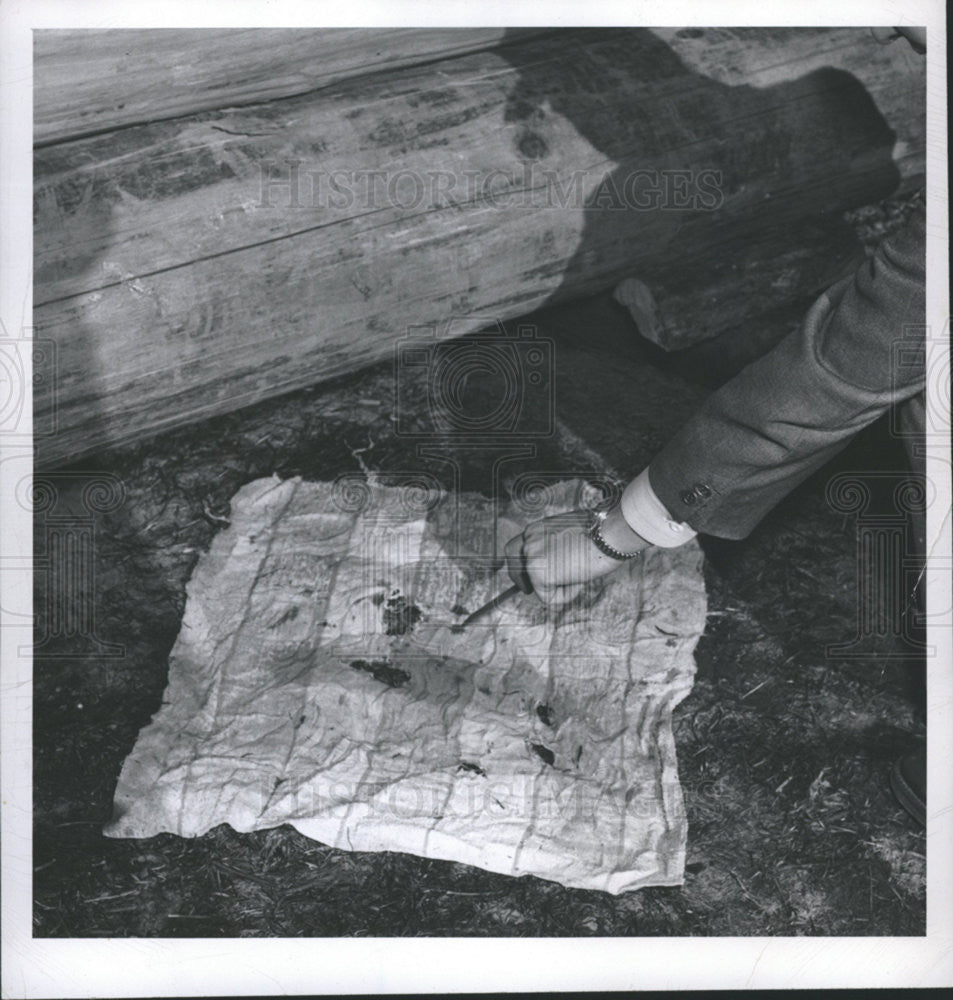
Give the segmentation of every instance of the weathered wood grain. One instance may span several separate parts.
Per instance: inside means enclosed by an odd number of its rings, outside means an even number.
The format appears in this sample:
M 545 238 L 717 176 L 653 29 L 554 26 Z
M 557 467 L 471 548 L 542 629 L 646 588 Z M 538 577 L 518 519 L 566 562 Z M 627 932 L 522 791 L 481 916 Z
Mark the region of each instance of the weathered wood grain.
M 35 326 L 58 344 L 57 435 L 37 441 L 38 461 L 49 465 L 267 397 L 386 357 L 411 327 L 455 321 L 455 334 L 524 314 L 546 302 L 586 294 L 690 257 L 700 267 L 766 226 L 779 230 L 883 197 L 902 179 L 892 157 L 896 125 L 882 116 L 858 73 L 907 94 L 906 114 L 922 114 L 922 81 L 861 30 L 833 29 L 825 34 L 827 68 L 804 75 L 795 57 L 769 86 L 728 85 L 691 69 L 659 34 L 648 31 L 570 31 L 419 67 L 358 77 L 301 97 L 134 127 L 40 149 L 36 156 Z M 745 49 L 752 65 L 760 42 L 756 36 Z M 765 58 L 777 60 L 777 45 L 765 43 Z
M 36 143 L 47 144 L 137 123 L 151 122 L 223 107 L 282 98 L 315 90 L 351 76 L 464 54 L 542 32 L 529 29 L 477 28 L 329 28 L 209 29 L 45 29 L 34 31 L 34 122 Z
M 642 335 L 667 351 L 680 350 L 762 317 L 788 302 L 808 303 L 840 277 L 854 272 L 864 259 L 864 251 L 852 228 L 845 222 L 810 220 L 778 228 L 769 227 L 756 232 L 740 233 L 724 243 L 718 255 L 688 253 L 681 268 L 663 264 L 649 268 L 640 276 L 631 275 L 615 289 L 614 298 L 628 308 Z
M 849 71 L 862 85 L 896 134 L 893 156 L 906 188 L 922 185 L 925 173 L 925 59 L 902 40 L 885 45 L 874 42 L 869 28 L 842 29 L 836 32 L 826 28 L 663 28 L 654 30 L 690 69 L 729 86 L 743 80 L 746 85 L 765 89 L 789 79 L 794 65 L 802 73 L 816 72 L 832 66 Z

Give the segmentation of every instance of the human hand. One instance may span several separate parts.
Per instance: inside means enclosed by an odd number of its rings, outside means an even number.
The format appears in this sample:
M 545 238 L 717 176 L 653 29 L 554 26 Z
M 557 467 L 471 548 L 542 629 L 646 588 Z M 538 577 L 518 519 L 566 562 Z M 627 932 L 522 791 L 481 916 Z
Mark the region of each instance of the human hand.
M 901 36 L 907 39 L 913 49 L 920 54 L 926 53 L 926 32 L 924 27 L 876 27 L 871 29 L 874 37 L 880 44 L 886 44 Z
M 591 514 L 588 510 L 576 510 L 546 518 L 531 524 L 506 544 L 504 550 L 509 575 L 514 582 L 525 590 L 528 584 L 546 603 L 571 601 L 582 589 L 584 584 L 614 571 L 624 563 L 600 551 L 590 536 Z M 609 544 L 628 552 L 638 551 L 648 544 L 624 524 L 619 513 L 613 512 L 602 525 L 602 535 Z

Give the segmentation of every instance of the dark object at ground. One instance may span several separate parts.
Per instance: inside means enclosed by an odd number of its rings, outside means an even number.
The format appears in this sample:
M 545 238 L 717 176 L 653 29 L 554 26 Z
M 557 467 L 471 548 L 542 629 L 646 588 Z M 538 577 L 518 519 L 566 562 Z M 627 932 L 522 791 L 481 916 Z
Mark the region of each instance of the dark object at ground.
M 926 753 L 925 748 L 904 756 L 895 763 L 890 774 L 890 784 L 896 798 L 906 811 L 924 828 L 926 821 Z

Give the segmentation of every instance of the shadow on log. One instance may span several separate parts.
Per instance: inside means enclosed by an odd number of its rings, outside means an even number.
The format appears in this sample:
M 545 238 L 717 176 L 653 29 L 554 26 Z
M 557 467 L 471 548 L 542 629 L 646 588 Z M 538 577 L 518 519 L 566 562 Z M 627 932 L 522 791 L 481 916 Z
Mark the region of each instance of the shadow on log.
M 611 279 L 637 276 L 671 314 L 661 330 L 643 330 L 668 350 L 689 345 L 786 301 L 823 288 L 864 254 L 839 214 L 845 209 L 892 193 L 902 178 L 892 156 L 897 136 L 864 86 L 848 71 L 826 67 L 766 88 L 718 85 L 686 72 L 685 62 L 652 31 L 589 35 L 584 59 L 568 63 L 550 40 L 508 49 L 502 54 L 520 74 L 505 116 L 521 128 L 520 148 L 545 151 L 554 115 L 567 120 L 609 161 L 617 164 L 585 200 L 585 224 L 578 247 L 550 301 L 604 288 Z M 688 36 L 716 47 L 720 36 L 768 36 L 783 53 L 785 36 L 823 51 L 829 35 L 822 30 L 727 31 L 687 29 Z M 620 83 L 614 95 L 600 90 L 602 79 L 587 69 L 602 63 Z M 650 99 L 633 107 L 623 97 L 636 85 Z M 777 269 L 763 274 L 766 262 Z

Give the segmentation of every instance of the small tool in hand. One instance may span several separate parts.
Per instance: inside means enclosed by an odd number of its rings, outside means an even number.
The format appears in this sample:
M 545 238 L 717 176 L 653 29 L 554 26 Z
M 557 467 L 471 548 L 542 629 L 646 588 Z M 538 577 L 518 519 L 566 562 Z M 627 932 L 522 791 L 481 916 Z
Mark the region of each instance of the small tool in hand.
M 516 583 L 491 599 L 472 613 L 461 623 L 451 626 L 452 631 L 459 632 L 519 593 L 532 593 L 532 587 L 528 579 L 522 583 Z

